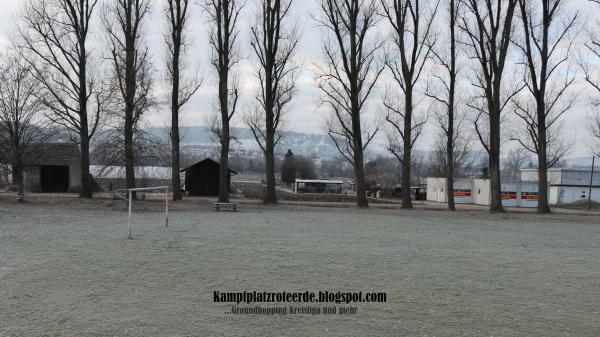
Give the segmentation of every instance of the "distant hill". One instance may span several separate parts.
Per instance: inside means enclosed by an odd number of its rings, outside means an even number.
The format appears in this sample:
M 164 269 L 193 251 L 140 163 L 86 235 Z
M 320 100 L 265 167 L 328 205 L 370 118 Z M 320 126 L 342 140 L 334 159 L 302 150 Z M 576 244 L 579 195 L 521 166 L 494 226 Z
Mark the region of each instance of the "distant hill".
M 279 153 L 284 153 L 290 148 L 295 154 L 307 156 L 315 154 L 322 158 L 331 158 L 340 156 L 334 144 L 328 135 L 322 134 L 303 133 L 292 131 L 285 131 L 276 151 Z M 211 146 L 215 144 L 211 137 L 210 131 L 207 127 L 199 126 L 181 127 L 182 143 L 188 145 Z M 231 143 L 233 147 L 249 150 L 260 150 L 250 129 L 244 128 L 233 128 L 232 133 L 236 138 L 238 142 Z M 168 128 L 162 127 L 152 127 L 145 130 L 156 136 L 166 140 L 168 136 Z

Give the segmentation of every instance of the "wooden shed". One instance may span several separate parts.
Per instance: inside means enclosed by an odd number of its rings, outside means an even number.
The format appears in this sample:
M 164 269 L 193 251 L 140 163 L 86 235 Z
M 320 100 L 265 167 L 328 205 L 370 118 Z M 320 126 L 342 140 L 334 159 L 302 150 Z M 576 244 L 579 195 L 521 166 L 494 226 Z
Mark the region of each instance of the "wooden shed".
M 220 163 L 208 158 L 207 158 L 181 170 L 183 172 L 185 172 L 185 190 L 189 195 L 198 196 L 219 196 L 220 173 Z M 237 173 L 230 169 L 227 183 L 230 187 L 231 175 Z
M 50 193 L 65 192 L 77 192 L 80 187 L 80 169 L 79 165 L 80 153 L 78 145 L 71 143 L 44 143 L 35 145 L 24 154 L 24 160 L 25 168 L 23 173 L 25 189 L 34 192 Z

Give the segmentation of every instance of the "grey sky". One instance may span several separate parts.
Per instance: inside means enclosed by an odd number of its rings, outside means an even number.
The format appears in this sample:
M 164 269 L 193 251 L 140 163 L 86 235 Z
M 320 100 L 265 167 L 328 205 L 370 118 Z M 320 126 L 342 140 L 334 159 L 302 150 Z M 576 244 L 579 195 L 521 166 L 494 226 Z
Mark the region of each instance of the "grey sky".
M 323 133 L 323 119 L 327 114 L 319 106 L 320 93 L 316 85 L 312 69 L 321 58 L 322 31 L 311 17 L 316 13 L 318 0 L 296 0 L 294 14 L 302 32 L 302 40 L 295 59 L 302 67 L 298 77 L 296 97 L 286 118 L 285 128 L 289 130 L 316 133 Z M 209 56 L 205 20 L 200 7 L 194 6 L 191 18 L 190 36 L 193 46 L 188 52 L 188 62 L 191 68 L 197 68 L 204 78 L 204 86 L 186 107 L 182 123 L 188 125 L 199 125 L 203 124 L 207 114 L 214 109 L 215 97 L 215 84 L 212 70 L 208 65 Z M 256 11 L 254 1 L 248 0 L 244 12 L 244 19 L 240 25 L 242 38 L 240 48 L 245 59 L 240 65 L 240 77 L 243 97 L 239 112 L 253 108 L 254 96 L 258 90 L 251 53 L 248 44 L 249 24 L 247 18 L 253 16 Z M 564 130 L 567 137 L 576 137 L 576 144 L 570 156 L 584 156 L 590 153 L 586 115 L 591 112 L 587 102 L 586 90 L 583 81 L 579 80 L 577 92 L 580 92 L 577 104 L 564 119 Z M 159 98 L 164 76 L 164 53 L 162 33 L 165 27 L 162 11 L 164 1 L 154 0 L 152 19 L 148 23 L 148 41 L 151 47 L 155 69 L 156 87 Z M 0 50 L 4 50 L 8 44 L 8 33 L 14 27 L 22 0 L 0 0 Z M 166 106 L 148 113 L 148 122 L 154 125 L 165 125 L 169 119 Z M 591 17 L 600 10 L 589 6 L 585 0 L 572 0 L 572 7 L 581 8 L 584 15 Z M 432 120 L 420 142 L 420 147 L 428 148 L 435 132 L 435 124 Z M 372 101 L 370 115 L 375 116 L 377 112 L 377 102 L 382 93 L 377 93 Z M 96 27 L 94 38 L 102 39 L 102 32 Z M 596 21 L 583 17 L 588 26 Z M 429 102 L 424 101 L 419 108 L 426 109 Z M 237 124 L 241 125 L 238 117 Z M 380 92 L 384 90 L 380 85 Z

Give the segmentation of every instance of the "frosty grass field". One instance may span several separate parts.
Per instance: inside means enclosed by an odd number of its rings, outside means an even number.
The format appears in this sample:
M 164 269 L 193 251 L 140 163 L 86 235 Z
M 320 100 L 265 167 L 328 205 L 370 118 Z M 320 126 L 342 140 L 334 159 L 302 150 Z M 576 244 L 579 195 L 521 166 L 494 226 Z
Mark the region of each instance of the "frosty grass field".
M 0 336 L 463 336 L 600 336 L 600 218 L 575 215 L 556 215 L 540 217 L 533 214 L 493 215 L 479 211 L 450 212 L 419 209 L 413 211 L 370 209 L 243 205 L 239 213 L 213 213 L 208 203 L 185 202 L 170 212 L 170 228 L 164 228 L 161 203 L 138 202 L 134 214 L 133 241 L 126 238 L 127 211 L 123 202 L 108 200 L 81 201 L 71 198 L 48 201 L 37 199 L 18 206 L 6 197 L 0 201 Z M 232 306 L 213 302 L 213 291 L 265 290 L 270 291 L 386 291 L 387 303 L 357 303 L 357 315 L 317 316 L 254 316 L 225 314 Z

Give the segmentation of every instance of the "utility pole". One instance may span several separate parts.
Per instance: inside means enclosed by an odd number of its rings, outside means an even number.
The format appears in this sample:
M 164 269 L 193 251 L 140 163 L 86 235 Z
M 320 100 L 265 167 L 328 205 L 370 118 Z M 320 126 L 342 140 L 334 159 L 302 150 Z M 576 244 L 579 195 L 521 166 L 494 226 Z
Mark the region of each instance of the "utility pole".
M 595 156 L 592 156 L 592 164 L 590 178 L 589 189 L 588 194 L 587 211 L 590 211 L 591 205 L 591 197 L 593 186 L 593 180 L 595 161 Z

